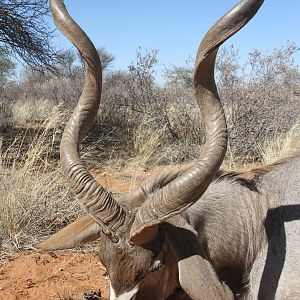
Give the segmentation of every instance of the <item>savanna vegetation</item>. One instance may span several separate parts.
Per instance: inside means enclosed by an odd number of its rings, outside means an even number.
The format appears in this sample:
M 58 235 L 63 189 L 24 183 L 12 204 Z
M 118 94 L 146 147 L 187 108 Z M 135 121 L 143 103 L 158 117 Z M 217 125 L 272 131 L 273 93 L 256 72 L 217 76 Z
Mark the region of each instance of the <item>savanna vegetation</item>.
M 28 15 L 16 5 L 21 1 L 0 1 L 0 20 L 8 13 L 23 20 L 32 18 L 36 31 L 32 31 L 30 43 L 13 48 L 17 41 L 0 27 L 0 120 L 1 124 L 0 141 L 0 247 L 14 246 L 19 248 L 31 243 L 40 236 L 49 234 L 76 218 L 81 212 L 65 184 L 59 165 L 59 142 L 64 126 L 80 95 L 83 81 L 83 64 L 75 50 L 55 51 L 49 43 L 51 33 L 38 22 L 48 11 L 43 0 L 40 5 L 35 7 L 39 1 L 23 0 L 32 11 L 37 8 L 36 14 Z M 167 67 L 164 71 L 165 82 L 157 82 L 158 60 L 158 50 L 139 50 L 127 70 L 111 70 L 115 58 L 105 48 L 98 48 L 104 73 L 102 103 L 95 125 L 82 145 L 82 155 L 90 170 L 101 177 L 102 172 L 120 171 L 132 178 L 142 171 L 148 171 L 152 166 L 188 163 L 196 158 L 205 136 L 200 114 L 195 102 L 192 79 L 193 67 L 188 65 Z M 226 114 L 230 136 L 226 162 L 227 168 L 240 168 L 246 164 L 269 163 L 293 150 L 299 142 L 300 128 L 299 118 L 300 106 L 300 69 L 293 59 L 299 50 L 295 43 L 290 42 L 267 54 L 257 50 L 252 51 L 245 62 L 240 61 L 238 49 L 231 47 L 222 48 L 217 63 L 216 74 L 219 91 Z M 13 58 L 12 53 L 26 62 L 21 68 Z M 21 30 L 25 31 L 34 28 L 25 23 Z M 35 49 L 34 45 L 46 45 Z

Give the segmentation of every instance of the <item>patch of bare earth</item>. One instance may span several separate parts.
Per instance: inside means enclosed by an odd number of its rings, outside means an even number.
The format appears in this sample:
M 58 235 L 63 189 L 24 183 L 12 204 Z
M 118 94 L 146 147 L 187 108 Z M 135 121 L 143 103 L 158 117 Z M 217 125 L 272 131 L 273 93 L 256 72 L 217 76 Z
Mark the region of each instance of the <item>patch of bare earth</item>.
M 41 253 L 33 252 L 19 253 L 13 257 L 2 257 L 0 260 L 0 299 L 10 300 L 37 299 L 61 299 L 65 300 L 100 299 L 108 299 L 109 295 L 108 281 L 105 277 L 105 272 L 99 261 L 97 253 L 85 251 L 77 252 L 65 252 L 62 251 L 58 252 Z
M 2 257 L 0 260 L 0 299 L 6 300 L 45 299 L 79 300 L 86 299 L 92 300 L 101 299 L 108 299 L 109 295 L 108 281 L 105 277 L 105 272 L 99 261 L 97 253 L 93 253 L 88 251 L 74 252 L 61 252 L 38 253 L 36 252 L 29 252 L 17 254 L 12 257 Z
M 80 251 L 72 251 L 38 252 L 32 251 L 14 253 L 9 255 L 0 251 L 0 300 L 34 300 L 39 299 L 48 300 L 52 299 L 69 300 L 102 300 L 109 299 L 109 282 L 105 277 L 105 271 L 99 260 L 98 253 L 86 250 Z M 161 166 L 154 169 L 151 173 L 145 172 L 139 172 L 133 180 L 132 175 L 132 170 L 128 170 L 120 172 L 116 171 L 113 172 L 109 171 L 105 172 L 97 170 L 92 170 L 93 174 L 101 184 L 109 188 L 115 192 L 127 192 L 131 187 L 147 178 L 152 174 L 161 171 Z

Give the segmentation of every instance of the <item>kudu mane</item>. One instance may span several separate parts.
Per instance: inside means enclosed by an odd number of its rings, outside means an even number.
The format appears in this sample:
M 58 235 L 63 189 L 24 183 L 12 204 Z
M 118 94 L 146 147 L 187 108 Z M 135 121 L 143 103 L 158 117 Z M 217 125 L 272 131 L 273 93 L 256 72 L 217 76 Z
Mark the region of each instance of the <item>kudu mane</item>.
M 270 164 L 250 166 L 240 170 L 228 170 L 221 168 L 216 174 L 213 182 L 228 181 L 233 183 L 237 183 L 248 188 L 253 191 L 257 190 L 256 185 L 257 181 L 264 175 L 270 172 L 276 168 L 280 167 L 290 162 L 295 158 L 300 157 L 300 147 L 296 149 L 294 149 L 285 156 L 278 159 Z M 158 174 L 156 173 L 150 176 L 150 178 L 142 185 L 138 187 L 137 192 L 137 198 L 141 199 L 146 198 L 157 190 L 168 184 L 180 176 L 190 168 L 190 163 L 185 165 L 169 167 L 163 170 Z
M 292 150 L 288 154 L 283 157 L 279 158 L 275 161 L 271 163 L 246 167 L 245 169 L 234 171 L 228 171 L 224 169 L 219 170 L 216 175 L 215 181 L 229 180 L 233 182 L 237 182 L 244 186 L 246 186 L 250 188 L 255 186 L 255 183 L 264 175 L 279 167 L 281 167 L 286 164 L 290 162 L 296 158 L 300 156 L 300 147 Z

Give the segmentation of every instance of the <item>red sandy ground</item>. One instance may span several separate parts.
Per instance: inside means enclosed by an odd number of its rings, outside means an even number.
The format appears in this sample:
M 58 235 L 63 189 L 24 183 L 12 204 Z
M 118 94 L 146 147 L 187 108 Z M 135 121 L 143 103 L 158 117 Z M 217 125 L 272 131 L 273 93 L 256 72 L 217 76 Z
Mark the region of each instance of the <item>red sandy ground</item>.
M 51 299 L 70 300 L 86 300 L 109 299 L 109 282 L 105 277 L 104 270 L 99 260 L 96 252 L 84 250 L 80 252 L 68 251 L 61 251 L 45 253 L 41 253 L 33 251 L 29 252 L 21 252 L 8 255 L 0 252 L 0 300 L 34 300 L 38 299 L 45 300 Z M 129 190 L 131 183 L 129 174 L 116 172 L 103 174 L 97 178 L 102 185 L 112 187 L 113 191 L 123 192 Z M 139 173 L 139 178 L 144 178 L 150 175 L 145 172 Z M 91 171 L 95 176 L 100 172 Z M 102 297 L 91 296 L 95 294 Z
M 108 299 L 109 295 L 108 281 L 105 277 L 104 271 L 99 261 L 97 254 L 85 251 L 79 252 L 59 252 L 42 253 L 30 252 L 22 253 L 6 258 L 0 259 L 0 300 L 20 300 L 35 299 L 48 300 L 52 299 L 71 300 L 94 299 Z M 95 292 L 99 295 L 100 289 L 102 298 L 84 298 L 85 293 L 91 295 Z

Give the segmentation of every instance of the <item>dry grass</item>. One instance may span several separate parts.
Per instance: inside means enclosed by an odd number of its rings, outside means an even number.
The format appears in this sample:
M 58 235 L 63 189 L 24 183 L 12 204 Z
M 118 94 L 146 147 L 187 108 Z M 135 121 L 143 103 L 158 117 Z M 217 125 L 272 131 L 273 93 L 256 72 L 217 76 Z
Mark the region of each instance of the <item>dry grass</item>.
M 16 131 L 29 127 L 37 129 L 29 147 L 25 137 L 18 138 L 7 147 L 9 139 L 5 140 L 5 150 L 0 151 L 0 176 L 1 180 L 0 193 L 0 244 L 13 244 L 18 247 L 33 240 L 38 235 L 46 235 L 76 217 L 80 211 L 68 192 L 56 163 L 51 161 L 51 155 L 58 136 L 57 126 L 61 125 L 63 117 L 59 112 L 60 108 L 53 104 L 65 100 L 65 109 L 72 109 L 72 105 L 77 102 L 80 92 L 80 80 L 67 79 L 62 85 L 60 81 L 44 81 L 40 84 L 30 84 L 25 80 L 20 86 L 8 91 L 6 101 L 0 101 L 1 121 L 8 129 L 12 127 Z M 108 165 L 107 172 L 117 167 L 123 173 L 125 168 L 132 170 L 130 177 L 134 183 L 138 173 L 158 164 L 176 164 L 191 161 L 198 157 L 200 145 L 203 140 L 204 131 L 198 109 L 195 103 L 193 88 L 185 85 L 177 87 L 172 85 L 161 87 L 155 86 L 153 68 L 156 58 L 146 55 L 145 57 L 139 56 L 138 64 L 133 66 L 128 73 L 117 73 L 105 81 L 99 129 L 94 127 L 96 138 L 83 147 L 82 156 L 92 164 L 101 163 L 99 170 Z M 269 163 L 285 155 L 299 144 L 300 126 L 298 122 L 287 136 L 280 134 L 286 132 L 299 113 L 299 68 L 292 62 L 292 56 L 295 50 L 293 45 L 266 57 L 256 52 L 250 56 L 251 73 L 245 76 L 240 67 L 230 56 L 225 58 L 219 69 L 223 75 L 219 81 L 220 94 L 224 104 L 228 121 L 230 137 L 226 165 L 231 169 L 240 169 L 245 162 L 258 162 Z
M 62 282 L 59 286 L 55 285 L 53 287 L 54 290 L 56 295 L 57 299 L 62 300 L 74 300 L 72 293 L 70 292 L 68 287 Z
M 166 133 L 166 127 L 157 128 L 155 123 L 155 119 L 149 119 L 145 117 L 142 121 L 140 125 L 136 128 L 133 134 L 133 151 L 134 149 L 133 158 L 129 162 L 130 167 L 138 169 L 143 169 L 149 166 L 149 163 L 155 165 L 160 160 L 160 156 L 158 152 L 161 142 L 163 138 Z
M 11 245 L 21 249 L 25 244 L 33 242 L 42 235 L 48 235 L 78 217 L 81 211 L 69 192 L 65 184 L 59 168 L 56 162 L 52 162 L 50 158 L 54 150 L 54 145 L 57 141 L 59 130 L 56 125 L 62 122 L 63 114 L 59 114 L 53 109 L 51 114 L 44 123 L 39 125 L 40 129 L 32 139 L 31 146 L 23 145 L 22 139 L 16 139 L 6 151 L 1 151 L 1 139 L 0 143 L 0 176 L 1 180 L 0 193 L 0 230 L 1 234 L 0 241 L 4 247 Z M 144 119 L 136 129 L 133 135 L 133 158 L 123 163 L 123 167 L 118 171 L 123 172 L 124 167 L 131 170 L 130 176 L 133 183 L 141 171 L 158 164 L 168 156 L 173 157 L 177 146 L 163 145 L 162 141 L 166 139 L 167 128 L 158 128 L 155 123 L 155 119 Z M 286 155 L 294 148 L 300 146 L 300 121 L 292 127 L 289 133 L 272 142 L 266 141 L 260 148 L 264 163 L 271 163 L 275 160 Z M 232 169 L 241 168 L 235 161 L 229 149 L 228 159 L 224 163 Z M 181 151 L 191 151 L 191 146 L 187 141 L 186 145 L 181 145 Z M 114 167 L 111 163 L 107 172 L 111 172 Z M 199 153 L 199 145 L 194 150 Z M 107 161 L 102 163 L 107 166 Z M 13 159 L 10 154 L 14 153 Z M 169 158 L 169 163 L 173 162 Z
M 49 116 L 49 112 L 53 118 L 52 123 L 61 119 L 54 118 L 55 113 L 58 112 L 59 106 L 54 105 L 53 102 L 46 99 L 29 100 L 20 99 L 11 105 L 13 123 L 15 125 L 23 126 L 30 123 L 44 123 L 45 120 L 50 121 Z
M 57 114 L 52 114 L 43 125 L 43 128 L 33 138 L 33 142 L 24 152 L 22 148 L 25 147 L 21 141 L 15 141 L 10 147 L 14 147 L 15 157 L 11 158 L 8 154 L 11 149 L 7 149 L 4 153 L 0 150 L 0 175 L 1 179 L 0 194 L 0 229 L 3 245 L 13 245 L 18 248 L 27 243 L 31 243 L 37 236 L 46 235 L 67 223 L 70 219 L 74 219 L 78 214 L 79 209 L 76 204 L 72 200 L 69 192 L 62 180 L 62 176 L 58 167 L 49 161 L 49 157 L 53 150 L 53 145 L 57 134 L 57 130 L 53 130 L 53 126 L 58 122 L 58 118 Z M 21 160 L 19 154 L 22 153 Z
M 258 146 L 260 150 L 263 164 L 269 164 L 274 162 L 279 159 L 287 156 L 292 153 L 297 149 L 300 149 L 300 119 L 290 130 L 290 131 L 285 134 L 281 134 L 279 137 L 272 141 L 265 141 L 264 146 Z

